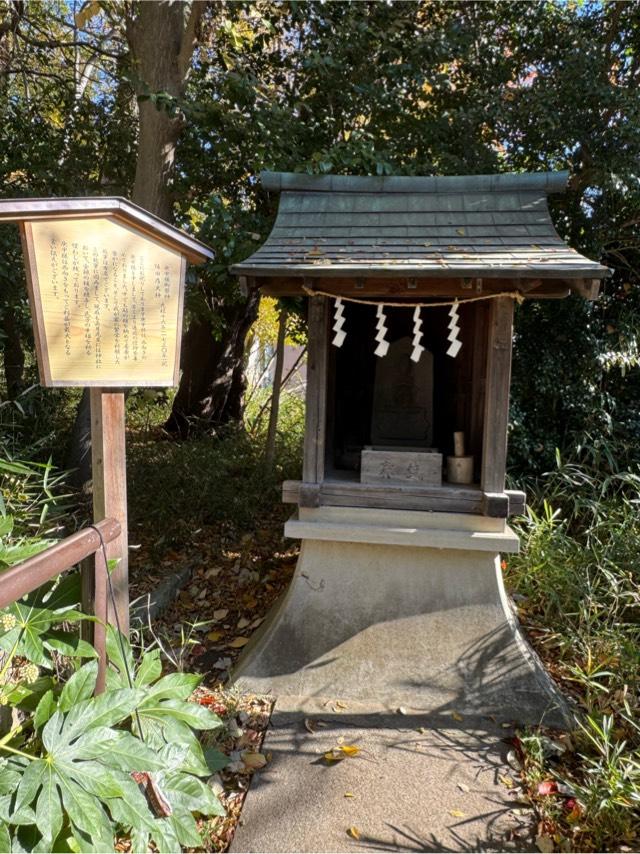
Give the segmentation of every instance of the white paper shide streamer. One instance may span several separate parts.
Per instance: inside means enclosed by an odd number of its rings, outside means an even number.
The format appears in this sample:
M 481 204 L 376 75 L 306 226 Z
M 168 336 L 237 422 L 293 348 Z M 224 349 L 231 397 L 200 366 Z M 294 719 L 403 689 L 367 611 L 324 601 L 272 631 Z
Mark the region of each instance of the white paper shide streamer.
M 378 343 L 374 354 L 379 357 L 384 357 L 387 353 L 389 349 L 389 342 L 386 340 L 387 328 L 385 324 L 386 318 L 384 312 L 384 306 L 378 303 L 376 317 L 377 315 L 377 321 L 376 330 L 377 328 L 376 340 Z
M 422 325 L 421 310 L 419 306 L 416 306 L 413 315 L 413 338 L 412 343 L 413 347 L 410 358 L 416 363 L 418 363 L 425 349 L 421 344 L 423 335 L 422 330 Z
M 343 328 L 345 323 L 344 310 L 344 305 L 341 298 L 337 298 L 335 301 L 335 306 L 333 330 L 335 333 L 332 344 L 337 347 L 342 347 L 346 337 L 346 332 Z
M 462 342 L 459 340 L 458 335 L 460 331 L 458 324 L 459 317 L 458 312 L 458 306 L 456 301 L 451 307 L 449 314 L 450 320 L 448 326 L 449 331 L 448 338 L 450 345 L 446 352 L 448 356 L 455 358 L 462 346 Z

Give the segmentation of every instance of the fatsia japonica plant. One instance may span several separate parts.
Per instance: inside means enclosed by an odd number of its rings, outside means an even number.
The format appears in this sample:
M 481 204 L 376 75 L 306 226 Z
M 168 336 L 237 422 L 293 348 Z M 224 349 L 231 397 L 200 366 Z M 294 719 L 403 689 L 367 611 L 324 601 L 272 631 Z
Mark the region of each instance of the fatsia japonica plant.
M 80 665 L 63 685 L 58 677 L 62 661 L 74 661 L 69 656 L 96 656 L 91 646 L 82 641 L 73 642 L 54 627 L 83 617 L 71 604 L 77 582 L 72 576 L 57 585 L 51 585 L 0 612 L 0 690 L 4 710 L 11 710 L 10 720 L 0 740 L 0 851 L 113 851 L 116 836 L 129 835 L 133 851 L 146 852 L 151 844 L 161 853 L 202 845 L 194 815 L 223 815 L 224 809 L 204 779 L 224 766 L 227 757 L 213 749 L 203 750 L 196 732 L 220 728 L 221 722 L 215 714 L 189 699 L 202 677 L 181 672 L 163 675 L 159 650 L 146 651 L 136 660 L 128 640 L 109 627 L 107 645 L 110 662 L 105 692 L 94 697 L 98 668 L 95 659 Z

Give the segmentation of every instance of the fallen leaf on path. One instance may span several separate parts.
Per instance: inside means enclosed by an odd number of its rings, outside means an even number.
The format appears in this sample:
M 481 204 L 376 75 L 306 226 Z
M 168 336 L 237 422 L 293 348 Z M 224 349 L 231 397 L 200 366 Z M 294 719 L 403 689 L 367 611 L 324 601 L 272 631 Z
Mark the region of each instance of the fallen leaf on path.
M 318 722 L 314 720 L 309 718 L 304 718 L 304 724 L 305 728 L 309 733 L 314 734 L 317 730 Z
M 343 745 L 332 749 L 324 754 L 325 760 L 330 763 L 340 762 L 346 758 L 355 756 L 360 752 L 360 748 L 352 745 Z
M 250 638 L 242 636 L 240 636 L 233 639 L 227 646 L 233 648 L 240 648 L 244 646 L 249 642 Z
M 213 619 L 216 620 L 222 620 L 228 615 L 229 611 L 228 609 L 218 609 L 213 612 Z
M 360 752 L 360 748 L 354 745 L 342 745 L 339 749 L 348 756 L 355 756 Z
M 207 639 L 213 642 L 215 642 L 221 639 L 222 638 L 224 633 L 221 631 L 212 631 L 207 634 Z
M 468 792 L 470 791 L 469 786 L 464 783 L 458 783 L 457 785 L 460 790 L 464 792 Z
M 452 809 L 454 810 L 450 810 L 450 815 L 454 817 L 462 818 L 465 817 L 465 813 L 462 811 L 458 809 Z
M 249 620 L 245 618 L 241 618 L 238 622 L 236 627 L 239 631 L 245 628 L 250 625 L 250 620 Z
M 462 715 L 458 712 L 454 710 L 454 711 L 451 712 L 451 717 L 455 720 L 459 722 L 461 722 L 464 720 L 463 715 Z
M 536 846 L 540 852 L 543 852 L 543 854 L 551 854 L 554 850 L 554 844 L 553 839 L 549 836 L 540 836 L 536 838 Z
M 340 701 L 336 701 L 334 705 L 336 709 L 340 709 L 343 710 L 348 709 L 348 706 L 344 703 Z
M 359 840 L 361 835 L 360 831 L 357 827 L 353 826 L 349 828 L 348 827 L 347 833 L 348 835 L 357 840 Z
M 355 795 L 351 792 L 345 792 L 344 795 L 345 798 L 353 798 L 354 796 Z
M 397 713 L 401 715 L 407 715 L 408 713 L 407 709 L 404 707 L 400 706 L 397 710 Z
M 510 789 L 514 787 L 515 786 L 515 782 L 510 778 L 502 775 L 499 775 L 498 779 L 504 786 Z

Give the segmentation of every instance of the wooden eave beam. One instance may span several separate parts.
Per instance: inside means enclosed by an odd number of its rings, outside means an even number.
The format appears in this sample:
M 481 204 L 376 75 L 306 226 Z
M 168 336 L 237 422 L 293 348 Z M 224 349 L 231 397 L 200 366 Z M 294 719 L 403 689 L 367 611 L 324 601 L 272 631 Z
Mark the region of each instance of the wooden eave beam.
M 567 285 L 576 293 L 585 299 L 591 301 L 597 300 L 599 296 L 601 280 L 597 279 L 577 279 L 573 280 L 566 280 Z
M 541 279 L 537 278 L 513 280 L 508 279 L 471 277 L 433 278 L 400 277 L 396 278 L 352 277 L 258 277 L 254 280 L 264 295 L 275 297 L 296 296 L 304 293 L 303 285 L 332 294 L 359 297 L 392 297 L 412 299 L 423 296 L 428 297 L 438 296 L 463 298 L 484 293 L 518 290 L 527 298 L 562 298 L 568 295 L 569 287 L 566 281 L 558 279 Z

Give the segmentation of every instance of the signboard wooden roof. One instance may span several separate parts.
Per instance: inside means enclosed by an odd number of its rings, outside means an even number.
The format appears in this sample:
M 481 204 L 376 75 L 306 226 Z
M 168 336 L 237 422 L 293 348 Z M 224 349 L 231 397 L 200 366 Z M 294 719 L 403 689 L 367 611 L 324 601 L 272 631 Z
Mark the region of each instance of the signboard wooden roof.
M 123 198 L 88 198 L 0 199 L 0 221 L 20 223 L 41 380 L 45 386 L 96 386 L 100 387 L 165 386 L 177 384 L 178 376 L 186 262 L 201 263 L 213 257 L 213 252 L 205 245 Z
M 268 240 L 251 257 L 230 269 L 240 276 L 333 278 L 350 276 L 383 278 L 404 276 L 422 278 L 481 277 L 485 279 L 529 279 L 594 280 L 610 275 L 608 268 L 581 255 L 565 243 L 553 227 L 547 204 L 547 194 L 563 191 L 568 177 L 568 172 L 439 177 L 401 177 L 313 176 L 300 174 L 264 172 L 261 177 L 264 188 L 282 192 L 277 218 Z

